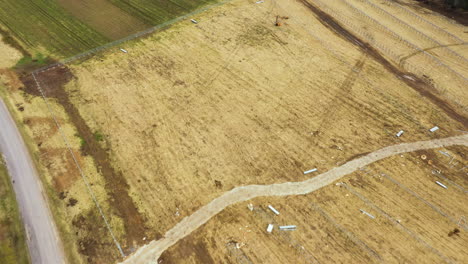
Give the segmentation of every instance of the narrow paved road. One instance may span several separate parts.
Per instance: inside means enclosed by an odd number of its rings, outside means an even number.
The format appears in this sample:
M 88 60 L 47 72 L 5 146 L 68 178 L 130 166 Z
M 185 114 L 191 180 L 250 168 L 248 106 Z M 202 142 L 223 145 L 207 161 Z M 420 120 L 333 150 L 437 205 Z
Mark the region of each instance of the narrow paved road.
M 387 147 L 381 149 L 359 158 L 355 159 L 308 180 L 300 182 L 288 182 L 279 184 L 265 185 L 252 185 L 235 188 L 219 197 L 213 200 L 208 204 L 202 207 L 191 215 L 185 218 L 165 234 L 163 238 L 157 241 L 152 241 L 138 250 L 123 262 L 125 264 L 138 264 L 157 263 L 158 258 L 164 251 L 195 230 L 225 208 L 230 205 L 257 197 L 262 196 L 274 196 L 301 195 L 310 193 L 318 189 L 328 185 L 353 172 L 372 163 L 390 156 L 419 150 L 460 145 L 468 146 L 468 135 L 408 143 L 400 144 Z
M 33 264 L 60 264 L 65 263 L 65 260 L 58 234 L 45 197 L 40 180 L 30 156 L 15 123 L 3 101 L 0 98 L 0 151 L 4 156 L 10 176 L 14 182 L 14 189 L 26 231 L 27 237 L 27 242 L 31 258 Z

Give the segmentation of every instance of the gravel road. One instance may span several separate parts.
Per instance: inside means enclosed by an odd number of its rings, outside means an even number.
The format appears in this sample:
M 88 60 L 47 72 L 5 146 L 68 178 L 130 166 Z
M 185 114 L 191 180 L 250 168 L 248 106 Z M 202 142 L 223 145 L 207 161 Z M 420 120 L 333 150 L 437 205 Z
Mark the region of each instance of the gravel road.
M 31 258 L 32 264 L 56 264 L 65 263 L 65 259 L 57 231 L 50 211 L 46 201 L 46 195 L 43 190 L 40 180 L 28 151 L 15 123 L 3 101 L 0 98 L 0 152 L 2 153 L 8 169 L 9 174 L 13 182 L 14 189 L 25 228 L 27 237 L 27 242 Z

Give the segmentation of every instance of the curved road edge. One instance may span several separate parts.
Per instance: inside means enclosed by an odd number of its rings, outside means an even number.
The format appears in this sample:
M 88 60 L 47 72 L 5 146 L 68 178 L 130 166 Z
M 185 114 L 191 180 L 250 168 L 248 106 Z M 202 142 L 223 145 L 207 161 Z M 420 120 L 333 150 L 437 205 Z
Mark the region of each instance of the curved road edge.
M 340 166 L 307 180 L 300 182 L 289 182 L 277 184 L 265 185 L 252 185 L 237 187 L 225 193 L 199 209 L 189 216 L 185 218 L 166 233 L 162 239 L 158 240 L 154 240 L 138 249 L 135 253 L 128 257 L 122 264 L 136 264 L 157 263 L 159 257 L 164 251 L 201 226 L 226 207 L 236 203 L 252 199 L 256 197 L 267 196 L 305 195 L 326 186 L 355 171 L 372 163 L 391 156 L 414 151 L 459 145 L 468 146 L 468 135 L 452 137 L 392 145 L 378 150 L 356 159 L 350 161 Z
M 3 155 L 10 176 L 13 183 L 13 187 L 18 205 L 26 232 L 26 238 L 31 259 L 32 264 L 61 264 L 66 262 L 61 244 L 55 224 L 51 213 L 37 172 L 30 156 L 28 150 L 14 121 L 2 99 L 0 99 L 0 151 Z

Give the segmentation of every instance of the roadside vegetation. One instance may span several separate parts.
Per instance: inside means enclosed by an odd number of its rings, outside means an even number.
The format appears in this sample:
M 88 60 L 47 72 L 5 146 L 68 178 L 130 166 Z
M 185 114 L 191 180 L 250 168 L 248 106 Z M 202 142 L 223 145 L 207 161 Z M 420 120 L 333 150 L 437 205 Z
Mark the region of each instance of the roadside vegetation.
M 24 264 L 29 263 L 28 253 L 25 239 L 25 235 L 15 197 L 11 183 L 2 159 L 0 159 L 0 259 L 2 264 Z

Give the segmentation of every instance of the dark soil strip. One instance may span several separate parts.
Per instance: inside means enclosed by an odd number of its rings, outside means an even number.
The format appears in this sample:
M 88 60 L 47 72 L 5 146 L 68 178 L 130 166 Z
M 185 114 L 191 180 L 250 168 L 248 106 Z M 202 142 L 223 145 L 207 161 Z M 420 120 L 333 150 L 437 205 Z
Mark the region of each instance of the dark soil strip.
M 78 110 L 72 103 L 68 95 L 63 86 L 75 77 L 66 66 L 61 66 L 36 75 L 37 78 L 44 90 L 45 96 L 49 98 L 54 98 L 63 106 L 72 122 L 78 130 L 80 135 L 85 142 L 82 148 L 83 153 L 91 156 L 94 160 L 105 180 L 105 188 L 110 197 L 109 202 L 112 209 L 123 220 L 126 236 L 126 242 L 121 244 L 125 248 L 133 247 L 133 243 L 140 244 L 146 232 L 145 224 L 146 220 L 138 211 L 132 199 L 128 194 L 129 186 L 121 172 L 114 170 L 110 163 L 110 157 L 107 151 L 96 140 L 93 132 L 81 116 Z M 22 81 L 25 86 L 24 90 L 28 93 L 37 96 L 41 95 L 32 76 L 29 74 L 22 77 Z
M 468 43 L 464 43 L 460 44 L 456 44 L 440 45 L 423 49 L 419 51 L 417 51 L 404 57 L 400 59 L 400 64 L 402 65 L 404 61 L 408 60 L 410 58 L 426 51 L 430 51 L 431 50 L 445 47 L 456 46 L 468 45 Z
M 353 160 L 367 155 L 371 153 L 369 152 L 365 152 L 363 153 L 359 153 L 352 156 L 347 159 L 344 163 L 346 163 Z
M 422 96 L 428 99 L 446 113 L 450 117 L 454 120 L 458 121 L 463 127 L 468 128 L 468 117 L 463 114 L 459 113 L 447 102 L 434 93 L 436 90 L 431 85 L 412 73 L 403 71 L 394 65 L 385 58 L 373 47 L 368 43 L 362 40 L 346 29 L 331 16 L 312 4 L 304 0 L 299 0 L 316 15 L 321 23 L 339 36 L 343 38 L 359 48 L 364 52 L 369 55 L 382 65 L 399 79 L 415 90 Z
M 1 34 L 3 38 L 2 41 L 6 44 L 14 48 L 20 52 L 25 57 L 31 57 L 31 54 L 25 49 L 23 47 L 8 31 L 4 30 L 0 27 L 0 36 Z

